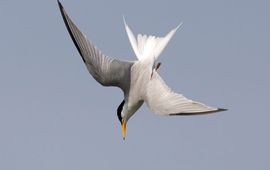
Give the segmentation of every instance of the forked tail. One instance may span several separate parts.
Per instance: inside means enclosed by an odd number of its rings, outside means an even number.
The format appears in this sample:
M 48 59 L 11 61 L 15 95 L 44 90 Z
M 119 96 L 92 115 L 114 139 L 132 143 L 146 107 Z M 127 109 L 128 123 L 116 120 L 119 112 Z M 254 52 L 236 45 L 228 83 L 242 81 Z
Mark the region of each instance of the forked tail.
M 176 28 L 175 28 L 170 31 L 166 36 L 162 37 L 151 36 L 139 34 L 138 33 L 137 40 L 131 30 L 127 24 L 124 17 L 123 18 L 124 22 L 126 31 L 130 42 L 132 47 L 134 51 L 136 56 L 137 56 L 138 60 L 143 60 L 150 57 L 153 58 L 154 58 L 155 61 L 164 49 L 168 43 L 169 41 L 177 30 L 182 24 L 181 22 Z

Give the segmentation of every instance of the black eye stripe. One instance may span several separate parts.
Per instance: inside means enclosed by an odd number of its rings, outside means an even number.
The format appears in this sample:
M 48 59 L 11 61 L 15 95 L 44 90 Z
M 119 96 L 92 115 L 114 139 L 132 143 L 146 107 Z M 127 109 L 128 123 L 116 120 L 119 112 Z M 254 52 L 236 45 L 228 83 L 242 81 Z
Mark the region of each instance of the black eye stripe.
M 120 122 L 122 122 L 121 112 L 123 109 L 123 107 L 125 102 L 124 99 L 118 107 L 117 110 L 117 115 Z

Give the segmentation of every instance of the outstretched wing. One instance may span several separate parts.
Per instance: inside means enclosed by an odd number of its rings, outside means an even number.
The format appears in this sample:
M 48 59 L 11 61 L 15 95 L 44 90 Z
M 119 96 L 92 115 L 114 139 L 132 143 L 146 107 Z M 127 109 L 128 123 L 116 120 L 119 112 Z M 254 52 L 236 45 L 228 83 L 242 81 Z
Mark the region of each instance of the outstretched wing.
M 194 115 L 205 114 L 222 111 L 224 111 L 227 109 L 216 108 L 205 105 L 205 104 L 190 100 L 183 96 L 183 95 L 175 93 L 169 88 L 158 74 L 157 72 L 154 72 L 151 80 L 150 80 L 146 90 L 145 102 L 146 102 L 151 111 L 159 115 Z
M 121 87 L 123 91 L 127 90 L 130 77 L 130 69 L 133 63 L 131 62 L 123 61 L 110 58 L 101 53 L 87 38 L 78 28 L 72 21 L 67 14 L 61 3 L 58 1 L 59 6 L 64 22 L 71 37 L 79 53 L 87 68 L 90 73 L 95 79 L 97 81 L 101 84 L 105 86 L 116 86 Z

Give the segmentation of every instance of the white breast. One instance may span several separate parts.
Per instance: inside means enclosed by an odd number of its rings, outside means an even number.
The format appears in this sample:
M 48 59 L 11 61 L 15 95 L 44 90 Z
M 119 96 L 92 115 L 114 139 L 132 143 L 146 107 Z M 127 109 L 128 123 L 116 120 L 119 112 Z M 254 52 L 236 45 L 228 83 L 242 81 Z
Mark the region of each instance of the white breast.
M 152 71 L 151 67 L 147 64 L 141 61 L 138 61 L 132 66 L 131 71 L 131 78 L 130 89 L 128 99 L 128 107 L 133 107 L 139 103 L 139 101 L 142 101 L 146 92 L 146 88 L 148 83 L 149 83 L 151 75 L 151 71 Z

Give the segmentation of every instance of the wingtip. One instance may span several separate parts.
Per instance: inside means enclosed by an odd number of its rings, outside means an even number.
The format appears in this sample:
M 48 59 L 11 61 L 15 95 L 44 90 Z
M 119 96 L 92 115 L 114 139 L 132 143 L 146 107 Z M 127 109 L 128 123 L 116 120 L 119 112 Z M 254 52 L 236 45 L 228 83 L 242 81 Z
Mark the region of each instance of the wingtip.
M 179 116 L 177 115 L 181 116 L 185 116 L 200 115 L 209 114 L 223 111 L 227 111 L 228 109 L 221 108 L 217 108 L 217 109 L 209 111 L 201 112 L 192 112 L 194 113 L 190 112 L 184 113 L 185 112 L 180 113 L 176 113 L 168 114 L 171 116 L 177 116 L 175 115 Z
M 63 7 L 60 1 L 58 0 L 57 1 L 60 8 L 64 8 Z
M 218 108 L 218 111 L 227 111 L 229 109 L 222 108 Z
M 63 16 L 65 10 L 64 9 L 64 8 L 61 2 L 59 1 L 61 0 L 57 0 L 59 8 Z

